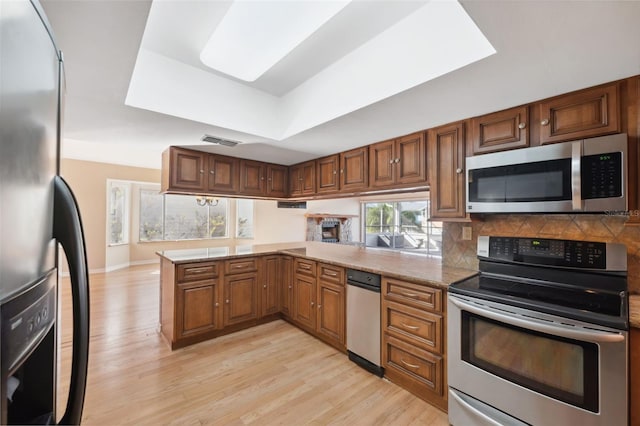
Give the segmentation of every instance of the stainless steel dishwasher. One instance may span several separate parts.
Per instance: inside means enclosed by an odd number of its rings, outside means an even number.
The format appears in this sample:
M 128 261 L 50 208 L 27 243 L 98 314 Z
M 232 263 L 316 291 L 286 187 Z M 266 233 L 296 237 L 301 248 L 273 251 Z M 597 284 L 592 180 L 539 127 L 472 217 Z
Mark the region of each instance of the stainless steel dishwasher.
M 381 300 L 381 280 L 379 275 L 347 268 L 347 348 L 349 359 L 372 373 L 382 377 L 384 373 L 381 363 L 381 349 L 380 340 L 381 326 L 380 322 Z

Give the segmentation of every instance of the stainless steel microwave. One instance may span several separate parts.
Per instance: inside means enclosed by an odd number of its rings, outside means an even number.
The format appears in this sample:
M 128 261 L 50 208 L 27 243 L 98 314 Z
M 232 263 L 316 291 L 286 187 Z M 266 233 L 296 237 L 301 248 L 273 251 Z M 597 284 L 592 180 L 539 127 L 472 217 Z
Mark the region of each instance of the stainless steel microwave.
M 516 213 L 582 212 L 627 211 L 627 134 L 616 134 L 608 136 L 476 156 L 466 158 L 467 213 Z

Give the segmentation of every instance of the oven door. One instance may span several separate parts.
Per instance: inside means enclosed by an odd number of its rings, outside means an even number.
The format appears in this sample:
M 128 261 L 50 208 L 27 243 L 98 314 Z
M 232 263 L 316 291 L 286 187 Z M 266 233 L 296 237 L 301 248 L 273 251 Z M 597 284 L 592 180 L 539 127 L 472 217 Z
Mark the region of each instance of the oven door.
M 477 413 L 475 424 L 492 424 L 486 420 L 493 418 L 496 424 L 504 424 L 482 406 L 488 406 L 516 419 L 531 424 L 627 425 L 627 332 L 536 312 L 471 297 L 448 294 L 448 338 L 449 368 L 448 373 L 451 398 L 449 404 L 450 422 L 455 425 L 469 425 L 469 413 Z

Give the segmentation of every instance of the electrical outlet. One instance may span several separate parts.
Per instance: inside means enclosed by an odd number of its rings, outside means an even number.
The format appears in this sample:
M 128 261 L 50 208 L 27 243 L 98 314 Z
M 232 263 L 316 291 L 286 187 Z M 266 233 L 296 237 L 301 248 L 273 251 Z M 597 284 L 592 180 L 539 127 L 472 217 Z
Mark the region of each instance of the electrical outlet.
M 464 226 L 462 229 L 462 240 L 471 240 L 472 238 L 472 227 L 468 226 Z

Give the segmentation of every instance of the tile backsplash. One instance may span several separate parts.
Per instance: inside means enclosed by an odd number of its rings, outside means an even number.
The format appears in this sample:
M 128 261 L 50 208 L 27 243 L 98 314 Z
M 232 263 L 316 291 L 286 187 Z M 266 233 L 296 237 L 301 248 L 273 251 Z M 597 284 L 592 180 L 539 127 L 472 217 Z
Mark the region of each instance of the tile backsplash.
M 557 238 L 579 240 L 622 243 L 626 245 L 628 258 L 628 281 L 630 293 L 640 294 L 640 226 L 624 226 L 627 220 L 626 216 L 615 216 L 599 214 L 559 215 L 486 215 L 482 221 L 475 221 L 468 223 L 449 222 L 444 223 L 443 238 L 443 261 L 444 265 L 477 270 L 478 264 L 476 255 L 477 239 L 478 235 L 501 236 L 514 236 L 548 238 Z M 472 226 L 472 240 L 462 240 L 463 227 Z

